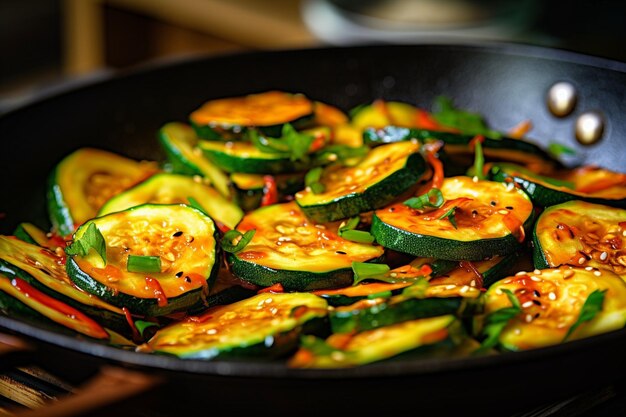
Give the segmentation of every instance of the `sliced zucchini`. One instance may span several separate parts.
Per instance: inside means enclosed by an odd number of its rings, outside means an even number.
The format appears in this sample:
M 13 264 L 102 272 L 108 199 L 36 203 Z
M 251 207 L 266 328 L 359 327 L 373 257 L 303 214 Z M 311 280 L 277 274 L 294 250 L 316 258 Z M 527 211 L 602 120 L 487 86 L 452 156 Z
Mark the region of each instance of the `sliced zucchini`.
M 540 269 L 562 265 L 568 265 L 598 268 L 611 271 L 616 273 L 626 280 L 626 254 L 623 250 L 626 228 L 626 210 L 579 201 L 572 201 L 547 208 L 540 216 L 536 223 L 533 235 L 533 257 L 536 267 Z
M 269 91 L 263 93 L 248 95 L 243 97 L 225 98 L 208 101 L 198 109 L 191 113 L 190 118 L 191 124 L 201 138 L 211 140 L 232 139 L 250 127 L 258 128 L 269 136 L 279 136 L 283 125 L 289 123 L 295 127 L 299 127 L 310 121 L 314 115 L 314 103 L 302 94 L 293 94 L 277 91 Z
M 289 173 L 307 170 L 310 166 L 310 161 L 305 159 L 297 160 L 291 160 L 289 156 L 282 153 L 275 153 L 263 152 L 250 142 L 222 142 L 201 140 L 198 145 L 208 160 L 225 171 L 231 173 L 235 172 L 255 174 L 274 174 Z
M 145 181 L 111 198 L 99 211 L 98 216 L 102 216 L 114 212 L 122 211 L 132 207 L 147 203 L 158 204 L 190 204 L 190 197 L 196 200 L 208 214 L 216 221 L 226 225 L 229 229 L 233 229 L 243 216 L 243 211 L 235 204 L 227 200 L 213 188 L 195 180 L 191 177 L 174 174 L 160 173 L 154 175 Z
M 234 192 L 236 201 L 239 206 L 246 211 L 250 211 L 260 207 L 264 192 L 265 183 L 264 176 L 259 174 L 231 173 L 230 179 Z M 304 175 L 301 173 L 283 174 L 274 176 L 277 187 L 279 201 L 284 201 L 286 197 L 292 195 L 304 187 Z
M 197 147 L 198 139 L 192 128 L 182 123 L 173 122 L 165 125 L 160 129 L 158 137 L 169 161 L 172 164 L 174 172 L 189 175 L 199 175 L 207 178 L 210 182 L 220 193 L 224 197 L 230 199 L 231 197 L 228 185 L 228 176 L 216 166 L 205 158 L 201 150 Z
M 269 286 L 279 283 L 288 291 L 305 291 L 324 288 L 335 288 L 350 285 L 353 281 L 353 273 L 351 267 L 353 261 L 362 262 L 379 258 L 384 252 L 384 248 L 370 244 L 354 243 L 341 238 L 337 234 L 337 225 L 325 225 L 315 224 L 306 218 L 295 202 L 291 202 L 263 207 L 247 214 L 236 229 L 243 233 L 252 229 L 256 230 L 252 239 L 244 249 L 228 257 L 233 273 L 245 281 L 261 286 Z
M 529 228 L 533 219 L 533 207 L 528 197 L 523 191 L 503 183 L 488 181 L 475 181 L 468 177 L 453 177 L 444 179 L 441 190 L 446 201 L 441 208 L 429 211 L 415 210 L 401 203 L 376 211 L 373 217 L 371 232 L 382 246 L 415 256 L 454 260 L 483 260 L 497 255 L 502 256 L 518 250 L 525 236 L 525 229 Z
M 350 367 L 366 364 L 390 358 L 405 352 L 411 351 L 424 346 L 441 342 L 453 337 L 454 334 L 458 332 L 459 322 L 453 315 L 442 316 L 409 321 L 358 333 L 350 337 L 342 334 L 333 335 L 328 338 L 321 348 L 315 348 L 321 341 L 311 343 L 312 336 L 306 337 L 304 345 L 289 362 L 290 367 L 303 368 L 327 368 Z
M 123 329 L 127 328 L 124 312 L 120 309 L 76 287 L 69 278 L 65 270 L 65 258 L 58 256 L 50 250 L 7 236 L 0 236 L 0 271 L 8 275 L 14 275 L 24 280 L 36 289 L 45 293 L 64 303 L 74 307 L 92 317 L 97 319 L 107 326 L 117 329 Z
M 57 235 L 52 234 L 48 234 L 38 227 L 30 223 L 20 223 L 14 232 L 13 235 L 19 239 L 32 244 L 36 245 L 55 251 L 59 248 L 63 249 L 66 245 L 65 240 Z
M 529 195 L 534 203 L 542 207 L 546 207 L 572 200 L 581 200 L 594 203 L 626 208 L 626 174 L 590 166 L 557 172 L 547 176 L 539 175 L 525 168 L 512 164 L 497 164 L 492 167 L 491 174 L 494 180 L 503 181 L 510 178 L 522 186 Z
M 347 124 L 349 120 L 346 114 L 342 111 L 336 107 L 325 103 L 316 101 L 314 104 L 314 124 L 320 126 L 328 126 L 333 127 Z
M 417 113 L 416 107 L 406 103 L 392 101 L 388 102 L 381 100 L 377 100 L 370 104 L 360 107 L 352 112 L 352 117 L 351 124 L 355 127 L 362 131 L 367 128 L 382 128 L 389 125 L 404 126 L 414 126 L 416 121 Z
M 91 251 L 85 256 L 73 255 L 67 259 L 67 272 L 74 283 L 85 291 L 94 294 L 115 305 L 128 308 L 132 313 L 150 316 L 159 316 L 201 305 L 219 269 L 216 240 L 216 228 L 211 218 L 194 208 L 184 205 L 156 205 L 146 204 L 93 219 L 81 226 L 74 235 L 74 241 L 80 240 L 91 224 L 95 225 L 102 235 L 106 245 L 106 264 L 96 251 Z M 144 257 L 158 257 L 160 261 L 160 272 L 128 272 L 128 260 L 130 255 Z
M 99 339 L 109 339 L 109 334 L 101 326 L 82 312 L 38 290 L 19 277 L 10 278 L 0 273 L 0 292 L 3 292 L 49 319 L 65 327 L 87 336 Z
M 626 323 L 626 284 L 616 275 L 608 271 L 588 270 L 583 268 L 564 267 L 557 269 L 548 269 L 526 274 L 522 273 L 502 280 L 491 286 L 484 296 L 486 315 L 511 305 L 503 289 L 511 291 L 518 299 L 521 306 L 521 313 L 509 321 L 499 337 L 500 346 L 508 350 L 521 350 L 548 346 L 558 344 L 564 341 L 570 329 L 578 320 L 583 306 L 590 294 L 596 290 L 605 291 L 604 300 L 601 311 L 589 321 L 583 322 L 574 330 L 568 340 L 582 338 L 622 328 Z
M 138 162 L 106 151 L 89 148 L 82 148 L 65 157 L 57 166 L 50 176 L 47 195 L 49 213 L 53 227 L 61 236 L 66 236 L 72 233 L 78 225 L 94 217 L 102 205 L 114 195 L 146 179 L 157 171 L 156 164 L 149 162 Z
M 324 317 L 328 309 L 324 300 L 311 294 L 303 293 L 264 293 L 230 305 L 211 309 L 201 316 L 189 318 L 160 330 L 148 341 L 147 347 L 155 352 L 175 355 L 184 359 L 210 359 L 227 356 L 256 356 L 260 354 L 266 356 L 277 349 L 279 353 L 287 352 L 297 346 L 297 338 L 303 325 L 315 319 Z
M 316 193 L 309 188 L 295 194 L 296 201 L 302 210 L 308 217 L 317 222 L 327 222 L 345 218 L 382 207 L 396 199 L 399 195 L 415 186 L 426 170 L 426 164 L 420 153 L 420 144 L 416 142 L 402 142 L 379 147 L 371 151 L 360 163 L 353 167 L 330 166 L 324 169 L 320 182 L 324 188 L 324 192 Z
M 431 139 L 444 141 L 446 154 L 451 155 L 459 154 L 468 155 L 473 155 L 473 149 L 469 144 L 475 136 L 464 134 L 441 131 L 393 126 L 388 126 L 381 128 L 368 128 L 363 133 L 364 144 L 376 145 L 416 139 L 422 141 Z M 549 154 L 535 144 L 519 139 L 503 137 L 498 139 L 486 138 L 482 142 L 484 156 L 490 159 L 510 161 L 527 164 L 554 165 L 559 165 Z

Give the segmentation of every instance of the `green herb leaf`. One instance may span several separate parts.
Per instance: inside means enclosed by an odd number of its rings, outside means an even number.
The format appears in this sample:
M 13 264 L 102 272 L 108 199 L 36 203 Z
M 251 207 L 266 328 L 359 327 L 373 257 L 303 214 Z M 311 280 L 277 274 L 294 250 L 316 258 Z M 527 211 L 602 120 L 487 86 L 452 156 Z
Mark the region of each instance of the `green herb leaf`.
M 425 298 L 427 289 L 429 286 L 429 280 L 425 277 L 422 276 L 417 278 L 416 282 L 410 286 L 403 289 L 402 294 L 404 296 L 414 298 Z
M 468 169 L 467 174 L 469 176 L 476 176 L 480 180 L 485 180 L 484 169 L 484 155 L 482 147 L 482 143 L 480 141 L 476 141 L 474 149 L 474 165 Z
M 93 222 L 89 224 L 86 230 L 79 239 L 74 240 L 65 250 L 66 254 L 71 255 L 78 255 L 84 257 L 89 253 L 90 249 L 94 249 L 98 254 L 104 263 L 106 264 L 106 243 L 104 237 L 95 224 Z
M 132 254 L 128 256 L 127 267 L 127 272 L 137 272 L 156 273 L 161 272 L 161 258 L 157 256 L 148 256 L 132 255 Z
M 152 327 L 158 327 L 160 326 L 156 323 L 147 321 L 140 320 L 136 320 L 134 323 L 142 338 L 143 336 L 144 338 L 144 331 L 149 328 Z
M 573 149 L 565 145 L 557 143 L 550 143 L 547 150 L 549 154 L 551 154 L 553 157 L 558 158 L 563 155 L 575 155 L 576 151 Z
M 390 271 L 390 267 L 385 264 L 381 264 L 358 262 L 352 262 L 352 269 L 354 273 L 354 278 L 353 285 L 356 285 L 362 281 L 366 279 L 376 278 L 377 279 L 382 276 L 384 277 L 385 274 Z
M 289 157 L 291 161 L 303 160 L 307 158 L 307 154 L 314 140 L 314 136 L 298 132 L 291 124 L 288 123 L 283 126 L 280 138 L 273 138 L 260 135 L 256 130 L 252 129 L 248 130 L 248 138 L 254 145 L 259 150 L 266 153 L 281 154 Z
M 576 322 L 571 326 L 563 340 L 566 341 L 571 335 L 579 326 L 585 322 L 592 320 L 596 315 L 602 311 L 605 297 L 606 290 L 594 290 L 587 298 L 584 304 L 581 309 L 579 316 Z
M 414 209 L 433 208 L 437 208 L 441 207 L 444 203 L 444 199 L 442 194 L 440 190 L 436 188 L 432 188 L 425 194 L 419 196 L 408 199 L 403 204 L 408 206 Z M 433 198 L 435 199 L 433 203 Z
M 506 289 L 501 289 L 507 296 L 512 305 L 511 307 L 506 307 L 495 311 L 487 316 L 486 320 L 486 324 L 483 330 L 483 333 L 486 337 L 481 344 L 480 348 L 478 348 L 474 353 L 482 353 L 496 346 L 499 342 L 499 338 L 502 332 L 510 320 L 522 313 L 522 309 L 518 299 L 510 290 Z
M 325 187 L 320 181 L 323 171 L 323 167 L 316 167 L 307 172 L 305 176 L 305 185 L 311 189 L 314 194 L 320 194 L 325 191 Z
M 236 230 L 231 230 L 225 233 L 221 241 L 221 245 L 223 250 L 230 253 L 236 253 L 244 249 L 247 245 L 252 239 L 257 229 L 251 229 L 242 234 L 242 233 Z M 233 243 L 236 239 L 237 243 Z
M 339 237 L 351 241 L 359 243 L 373 243 L 375 239 L 373 235 L 366 231 L 354 230 L 359 223 L 360 219 L 357 215 L 356 217 L 350 218 L 343 226 L 339 227 L 338 232 Z
M 390 298 L 392 296 L 392 292 L 388 290 L 387 291 L 377 292 L 379 293 L 369 294 L 366 299 L 386 298 Z
M 455 212 L 457 208 L 456 206 L 451 207 L 448 211 L 438 218 L 438 220 L 448 219 L 455 229 L 458 229 L 455 216 Z
M 493 139 L 497 139 L 502 137 L 501 133 L 488 128 L 482 115 L 455 108 L 451 99 L 443 96 L 438 96 L 435 101 L 433 116 L 437 122 L 445 126 L 455 128 L 466 134 L 475 135 L 480 134 Z

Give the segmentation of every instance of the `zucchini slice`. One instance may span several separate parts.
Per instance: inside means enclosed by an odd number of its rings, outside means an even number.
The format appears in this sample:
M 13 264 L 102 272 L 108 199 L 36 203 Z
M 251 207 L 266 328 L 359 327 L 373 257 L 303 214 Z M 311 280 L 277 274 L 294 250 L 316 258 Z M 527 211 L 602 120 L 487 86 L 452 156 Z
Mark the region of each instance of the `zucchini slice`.
M 485 315 L 512 305 L 503 289 L 511 291 L 519 300 L 522 312 L 506 325 L 499 338 L 500 345 L 506 350 L 521 350 L 542 347 L 562 343 L 571 327 L 577 322 L 584 304 L 591 293 L 596 290 L 606 291 L 602 309 L 592 320 L 581 323 L 567 340 L 582 338 L 622 328 L 626 323 L 626 284 L 616 275 L 611 272 L 576 268 L 566 266 L 558 269 L 547 269 L 530 273 L 521 273 L 497 282 L 484 294 Z
M 214 220 L 225 225 L 230 229 L 234 228 L 243 216 L 243 211 L 235 204 L 227 200 L 213 188 L 195 180 L 191 177 L 174 174 L 160 173 L 154 175 L 145 181 L 111 198 L 99 211 L 98 216 L 102 216 L 114 212 L 123 211 L 129 208 L 147 203 L 156 204 L 190 204 L 189 198 L 194 198 Z
M 249 127 L 258 128 L 269 136 L 279 136 L 283 125 L 289 123 L 295 127 L 299 127 L 310 121 L 314 115 L 314 103 L 302 94 L 293 94 L 277 91 L 270 91 L 262 93 L 249 95 L 242 97 L 225 98 L 208 101 L 190 115 L 191 124 L 201 138 L 211 140 L 232 139 Z
M 408 321 L 359 333 L 352 336 L 340 334 L 330 336 L 325 342 L 320 341 L 305 344 L 289 362 L 289 366 L 299 368 L 333 368 L 358 366 L 390 358 L 405 352 L 411 351 L 423 346 L 432 345 L 452 338 L 458 332 L 459 322 L 452 314 L 443 316 Z M 312 336 L 308 336 L 304 342 L 314 340 Z M 323 342 L 321 348 L 316 348 L 319 342 Z
M 533 256 L 535 267 L 540 269 L 562 265 L 566 265 L 600 268 L 614 272 L 626 280 L 626 254 L 623 250 L 626 231 L 626 210 L 579 201 L 572 201 L 547 208 L 539 217 L 536 223 L 533 235 Z
M 124 329 L 128 327 L 122 310 L 76 287 L 69 278 L 65 270 L 65 258 L 58 256 L 50 250 L 7 236 L 0 236 L 0 272 L 19 277 L 38 290 L 99 320 L 110 327 Z
M 396 199 L 399 195 L 415 186 L 426 170 L 426 164 L 420 153 L 420 144 L 412 141 L 396 143 L 372 149 L 363 160 L 354 167 L 329 166 L 325 168 L 319 182 L 324 186 L 324 191 L 316 194 L 310 187 L 295 194 L 296 201 L 302 210 L 308 217 L 317 222 L 327 222 L 346 218 L 382 207 Z
M 372 103 L 353 110 L 351 124 L 355 127 L 362 131 L 368 128 L 382 128 L 389 125 L 404 126 L 415 126 L 417 115 L 417 108 L 407 103 L 392 101 L 388 102 L 381 100 L 377 100 Z
M 19 277 L 10 278 L 0 273 L 0 293 L 4 292 L 6 294 L 47 318 L 65 327 L 90 337 L 98 339 L 109 339 L 109 334 L 99 324 L 82 312 L 38 290 Z
M 370 244 L 357 243 L 345 240 L 337 235 L 337 225 L 325 225 L 315 224 L 306 218 L 295 202 L 265 206 L 247 214 L 236 229 L 243 233 L 254 228 L 256 231 L 252 239 L 244 249 L 228 256 L 234 274 L 245 281 L 261 286 L 269 286 L 280 283 L 286 291 L 305 291 L 324 288 L 335 288 L 349 285 L 353 282 L 352 261 L 363 262 L 381 257 L 384 252 L 384 248 Z
M 453 177 L 444 179 L 441 190 L 446 201 L 441 208 L 430 211 L 415 210 L 401 203 L 376 211 L 373 217 L 371 232 L 381 246 L 416 256 L 463 261 L 483 260 L 497 255 L 502 256 L 516 251 L 525 237 L 525 229 L 529 228 L 533 219 L 533 207 L 527 195 L 521 190 L 503 183 L 488 181 L 476 181 L 468 177 Z M 447 216 L 454 207 L 454 224 Z
M 264 192 L 265 181 L 263 175 L 257 174 L 233 173 L 230 176 L 230 180 L 234 193 L 236 202 L 243 210 L 250 211 L 260 207 Z M 293 174 L 283 174 L 274 176 L 277 188 L 279 201 L 284 201 L 287 197 L 292 195 L 304 187 L 304 174 L 299 173 Z
M 346 114 L 338 108 L 334 106 L 321 102 L 316 101 L 314 104 L 314 124 L 318 126 L 328 126 L 333 127 L 347 124 L 349 120 Z
M 534 203 L 542 207 L 546 207 L 574 200 L 581 200 L 597 204 L 602 204 L 619 207 L 626 208 L 626 174 L 616 172 L 592 166 L 587 166 L 553 173 L 548 176 L 539 175 L 525 168 L 512 164 L 497 164 L 492 167 L 491 174 L 495 181 L 504 181 L 509 178 L 520 184 L 529 195 Z
M 146 344 L 148 349 L 160 353 L 172 354 L 184 359 L 210 359 L 227 356 L 267 356 L 272 350 L 278 354 L 288 352 L 297 346 L 298 336 L 304 324 L 314 319 L 324 317 L 327 312 L 327 306 L 324 300 L 311 294 L 303 293 L 263 293 L 233 304 L 214 308 L 209 310 L 201 316 L 189 318 L 160 330 Z
M 197 147 L 198 139 L 193 129 L 189 126 L 181 123 L 172 122 L 163 126 L 159 131 L 159 140 L 164 150 L 169 161 L 172 165 L 174 172 L 189 175 L 199 175 L 207 178 L 210 182 L 220 193 L 225 198 L 230 199 L 231 197 L 228 185 L 228 176 L 205 158 L 201 150 Z
M 82 148 L 65 157 L 57 166 L 50 177 L 47 195 L 49 213 L 53 227 L 61 236 L 66 236 L 74 232 L 75 227 L 94 217 L 103 204 L 114 195 L 146 179 L 157 171 L 156 165 L 151 162 L 138 162 L 106 151 L 89 148 Z
M 441 131 L 393 126 L 387 126 L 382 128 L 368 128 L 363 133 L 364 144 L 377 145 L 415 139 L 422 141 L 433 139 L 440 140 L 445 143 L 445 150 L 447 155 L 474 155 L 470 143 L 475 136 L 464 134 Z M 559 165 L 546 151 L 532 143 L 524 140 L 503 137 L 498 139 L 484 138 L 482 144 L 485 157 L 495 160 L 502 160 L 543 166 Z
M 67 259 L 67 271 L 74 284 L 88 292 L 94 294 L 115 305 L 128 308 L 132 313 L 150 316 L 159 316 L 201 305 L 206 296 L 219 268 L 214 222 L 206 215 L 197 209 L 184 205 L 156 205 L 146 204 L 90 220 L 78 229 L 74 235 L 75 241 L 80 239 L 91 224 L 95 225 L 102 235 L 106 245 L 106 264 L 97 252 L 92 250 L 86 256 L 72 255 Z M 160 257 L 160 272 L 128 272 L 128 255 Z
M 249 142 L 223 142 L 200 140 L 198 145 L 208 160 L 223 170 L 230 173 L 236 172 L 254 174 L 273 174 L 290 173 L 307 170 L 310 166 L 310 161 L 304 159 L 300 160 L 291 160 L 286 154 L 264 152 L 259 149 L 253 144 Z
M 66 245 L 64 239 L 54 234 L 48 234 L 38 227 L 30 223 L 20 223 L 13 234 L 19 239 L 29 243 L 55 251 L 59 248 L 64 249 Z

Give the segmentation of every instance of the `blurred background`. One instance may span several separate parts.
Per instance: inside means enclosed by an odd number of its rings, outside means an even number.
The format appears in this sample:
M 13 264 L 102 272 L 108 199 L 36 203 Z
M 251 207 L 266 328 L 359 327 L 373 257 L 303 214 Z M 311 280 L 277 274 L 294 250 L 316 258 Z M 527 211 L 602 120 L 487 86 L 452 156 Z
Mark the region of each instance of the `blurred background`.
M 619 0 L 549 0 L 206 0 L 0 0 L 0 112 L 6 111 L 40 92 L 53 91 L 66 85 L 108 75 L 114 71 L 161 59 L 176 59 L 195 54 L 218 54 L 242 51 L 376 43 L 401 43 L 474 42 L 485 40 L 517 42 L 561 48 L 626 61 L 626 2 Z

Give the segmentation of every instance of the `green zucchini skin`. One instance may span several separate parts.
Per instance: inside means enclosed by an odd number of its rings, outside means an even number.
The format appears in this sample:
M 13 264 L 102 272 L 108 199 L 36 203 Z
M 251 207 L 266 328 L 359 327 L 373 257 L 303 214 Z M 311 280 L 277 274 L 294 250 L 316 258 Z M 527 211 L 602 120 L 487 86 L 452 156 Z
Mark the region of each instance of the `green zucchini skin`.
M 414 187 L 426 171 L 426 164 L 417 147 L 415 152 L 408 155 L 404 165 L 374 184 L 370 184 L 362 191 L 347 191 L 343 194 L 317 204 L 308 204 L 305 194 L 313 192 L 307 191 L 296 194 L 296 201 L 304 213 L 314 221 L 322 223 L 351 217 L 361 213 L 381 208 L 393 201 L 400 195 Z M 394 145 L 388 145 L 389 147 L 378 147 L 370 153 L 383 153 L 388 150 L 392 158 L 398 154 L 394 150 Z M 346 169 L 346 175 L 360 169 L 361 163 L 355 167 Z M 365 158 L 363 164 L 370 165 Z M 360 185 L 358 178 L 354 185 Z M 367 177 L 362 180 L 367 184 Z M 333 187 L 332 182 L 327 187 Z
M 249 127 L 240 125 L 230 126 L 229 127 L 219 126 L 214 127 L 197 123 L 190 117 L 189 122 L 198 137 L 204 140 L 215 141 L 230 141 L 245 140 L 247 131 Z M 281 136 L 284 123 L 268 126 L 260 126 L 254 128 L 263 134 L 272 137 L 279 137 Z M 294 128 L 299 129 L 307 127 L 311 124 L 314 118 L 314 113 L 292 120 L 290 123 Z
M 497 164 L 491 168 L 490 175 L 494 181 L 504 181 L 511 179 L 522 187 L 530 197 L 534 204 L 543 207 L 548 207 L 575 200 L 580 200 L 595 204 L 599 204 L 622 208 L 626 208 L 626 198 L 618 199 L 611 199 L 591 197 L 571 193 L 564 187 L 551 186 L 547 183 L 541 181 L 537 175 L 521 167 L 511 164 Z M 515 175 L 515 171 L 523 172 L 525 176 Z
M 470 135 L 439 131 L 392 126 L 388 126 L 380 129 L 372 128 L 365 129 L 363 133 L 363 139 L 365 144 L 376 145 L 391 143 L 413 139 L 421 140 L 434 139 L 438 139 L 449 145 L 468 145 L 475 135 Z M 523 140 L 505 137 L 498 139 L 484 138 L 483 145 L 484 149 L 491 149 L 514 150 L 527 154 L 534 155 L 546 161 L 557 163 L 547 152 L 532 143 Z
M 329 314 L 331 328 L 334 333 L 345 333 L 366 331 L 406 321 L 457 313 L 461 308 L 463 301 L 459 296 L 451 298 L 410 298 L 403 301 L 392 303 L 386 301 L 367 308 L 357 308 L 352 310 L 348 307 L 332 310 Z
M 144 298 L 128 294 L 118 289 L 104 284 L 92 276 L 82 268 L 77 261 L 78 255 L 67 257 L 66 266 L 67 274 L 75 285 L 85 291 L 98 297 L 111 304 L 121 308 L 126 307 L 131 313 L 153 317 L 161 316 L 183 310 L 200 308 L 204 303 L 202 295 L 203 287 L 189 290 L 175 297 L 167 297 L 167 304 L 159 307 L 157 298 Z M 150 216 L 166 216 L 170 219 L 172 232 L 179 227 L 172 222 L 179 216 L 186 221 L 191 221 L 192 213 L 195 221 L 206 222 L 213 230 L 211 236 L 200 236 L 192 234 L 195 242 L 199 242 L 200 238 L 214 240 L 213 262 L 205 278 L 209 288 L 213 285 L 220 266 L 221 247 L 217 245 L 219 233 L 212 220 L 199 210 L 183 205 L 163 205 L 145 204 L 120 212 L 113 213 L 91 220 L 80 227 L 74 235 L 75 239 L 81 236 L 82 230 L 87 228 L 93 221 L 99 229 L 106 227 L 115 234 L 116 224 L 124 225 L 138 218 L 146 219 L 155 218 Z M 87 266 L 93 266 L 93 259 L 102 260 L 93 252 L 80 260 Z M 127 277 L 133 279 L 143 274 L 123 271 L 120 281 Z M 180 226 L 188 232 L 192 224 L 186 223 Z M 106 242 L 107 233 L 106 229 L 103 234 Z

